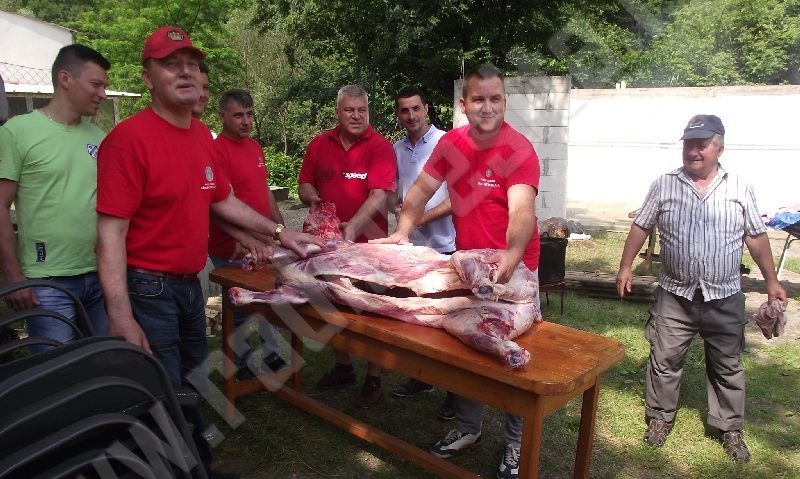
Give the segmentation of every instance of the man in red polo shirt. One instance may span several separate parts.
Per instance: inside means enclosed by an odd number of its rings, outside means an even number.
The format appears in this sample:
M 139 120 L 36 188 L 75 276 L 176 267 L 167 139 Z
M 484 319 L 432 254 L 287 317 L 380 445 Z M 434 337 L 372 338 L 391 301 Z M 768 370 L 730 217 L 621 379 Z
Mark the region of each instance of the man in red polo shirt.
M 358 85 L 346 85 L 340 89 L 337 95 L 335 113 L 338 126 L 319 135 L 312 140 L 306 152 L 299 174 L 299 194 L 301 201 L 313 211 L 321 201 L 333 202 L 336 207 L 337 215 L 342 222 L 342 231 L 345 239 L 350 241 L 365 242 L 371 239 L 384 237 L 388 234 L 387 205 L 388 192 L 395 191 L 396 177 L 396 157 L 391 143 L 374 130 L 369 123 L 368 94 Z M 348 354 L 335 351 L 336 365 L 318 381 L 317 388 L 332 388 L 355 382 L 356 376 Z M 370 363 L 362 390 L 355 402 L 356 407 L 370 407 L 381 397 L 380 366 Z
M 232 89 L 222 94 L 218 103 L 220 119 L 223 125 L 222 133 L 214 140 L 218 150 L 217 165 L 229 179 L 236 197 L 259 213 L 277 223 L 284 223 L 283 217 L 267 184 L 268 173 L 261 145 L 250 137 L 254 121 L 253 99 L 249 92 L 239 89 Z M 233 337 L 237 368 L 236 379 L 242 380 L 254 377 L 259 371 L 259 366 L 249 360 L 252 354 L 249 342 L 250 330 L 248 319 L 252 317 L 256 323 L 262 346 L 261 360 L 271 371 L 277 371 L 287 365 L 280 355 L 280 337 L 275 327 L 257 315 L 234 312 L 234 332 Z M 209 255 L 215 267 L 241 265 L 242 255 L 247 252 L 230 234 L 217 225 L 218 218 L 213 218 L 209 236 Z
M 504 121 L 506 106 L 503 75 L 493 65 L 485 64 L 472 69 L 465 75 L 460 106 L 468 121 L 468 125 L 450 131 L 439 140 L 429 159 L 405 198 L 396 231 L 388 238 L 375 242 L 408 244 L 411 233 L 422 219 L 425 205 L 440 186 L 446 181 L 452 209 L 452 216 L 456 232 L 456 250 L 495 248 L 497 252 L 484 261 L 497 265 L 497 282 L 506 283 L 520 262 L 538 276 L 539 242 L 535 211 L 535 201 L 539 183 L 539 161 L 531 142 Z M 461 396 L 455 396 L 456 427 L 429 449 L 437 457 L 449 457 L 481 440 L 483 404 Z M 502 437 L 507 445 L 496 476 L 500 479 L 514 479 L 518 478 L 522 425 L 522 417 L 507 414 Z
M 187 34 L 177 27 L 161 27 L 146 39 L 142 55 L 142 78 L 151 95 L 151 102 L 148 107 L 117 125 L 105 138 L 98 154 L 97 223 L 98 237 L 96 246 L 99 276 L 106 301 L 110 335 L 118 336 L 153 353 L 173 382 L 193 387 L 203 394 L 209 385 L 203 297 L 197 274 L 205 266 L 208 250 L 209 209 L 230 223 L 274 239 L 299 252 L 299 243 L 324 244 L 318 238 L 289 230 L 249 208 L 232 194 L 228 178 L 216 164 L 216 150 L 208 128 L 191 114 L 200 96 L 199 61 L 205 57 L 202 51 L 193 46 Z M 193 437 L 209 478 L 234 477 L 210 470 L 211 452 L 203 436 L 204 422 L 198 405 L 183 406 L 183 414 L 193 427 Z

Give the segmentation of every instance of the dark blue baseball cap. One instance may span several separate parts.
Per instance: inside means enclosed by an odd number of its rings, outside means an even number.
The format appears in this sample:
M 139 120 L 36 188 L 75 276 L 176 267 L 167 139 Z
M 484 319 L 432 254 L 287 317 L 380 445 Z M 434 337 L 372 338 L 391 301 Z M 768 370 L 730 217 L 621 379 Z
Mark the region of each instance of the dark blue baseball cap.
M 699 114 L 692 117 L 685 128 L 681 140 L 696 139 L 705 139 L 717 134 L 724 136 L 725 130 L 720 118 L 714 115 Z

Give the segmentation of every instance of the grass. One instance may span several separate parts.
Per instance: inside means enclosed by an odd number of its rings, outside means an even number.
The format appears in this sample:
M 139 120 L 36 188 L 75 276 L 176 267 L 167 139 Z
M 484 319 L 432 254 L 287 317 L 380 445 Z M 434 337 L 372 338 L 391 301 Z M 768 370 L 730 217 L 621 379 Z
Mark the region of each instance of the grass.
M 652 449 L 643 445 L 644 370 L 650 349 L 642 334 L 648 306 L 566 294 L 563 317 L 559 315 L 558 300 L 542 306 L 545 319 L 614 338 L 626 344 L 626 358 L 603 377 L 591 471 L 592 478 L 689 478 L 704 479 L 736 477 L 745 479 L 800 478 L 800 406 L 796 398 L 800 387 L 800 335 L 793 331 L 778 340 L 750 343 L 744 356 L 748 393 L 746 437 L 754 458 L 749 464 L 740 467 L 729 461 L 718 441 L 704 433 L 706 398 L 702 344 L 697 340 L 687 354 L 678 421 L 664 448 Z M 245 478 L 427 478 L 433 476 L 286 404 L 265 393 L 257 393 L 236 402 L 245 420 L 235 429 L 226 427 L 223 420 L 210 411 L 209 419 L 227 436 L 215 451 L 221 468 L 242 473 Z M 304 377 L 307 393 L 368 423 L 424 448 L 444 436 L 452 425 L 434 418 L 445 392 L 437 391 L 408 399 L 394 398 L 387 393 L 406 379 L 390 371 L 383 376 L 385 395 L 380 404 L 370 410 L 356 410 L 350 406 L 359 389 L 355 386 L 339 391 L 315 391 L 312 383 L 332 365 L 332 356 L 328 348 L 318 352 L 306 350 Z M 571 478 L 579 420 L 580 403 L 577 399 L 546 419 L 540 478 Z M 571 244 L 568 250 L 568 270 L 615 272 L 625 235 L 610 233 L 597 235 L 591 242 Z M 502 414 L 489 408 L 484 415 L 484 439 L 468 453 L 451 459 L 456 463 L 485 477 L 493 477 L 502 452 Z M 364 363 L 356 360 L 360 380 L 364 376 Z M 643 266 L 639 263 L 634 271 L 641 275 Z

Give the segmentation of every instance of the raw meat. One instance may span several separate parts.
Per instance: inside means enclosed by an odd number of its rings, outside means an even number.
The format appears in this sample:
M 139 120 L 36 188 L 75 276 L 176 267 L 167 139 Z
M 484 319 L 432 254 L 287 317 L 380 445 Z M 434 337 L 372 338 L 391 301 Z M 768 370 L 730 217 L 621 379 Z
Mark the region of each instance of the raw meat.
M 319 203 L 314 211 L 309 214 L 303 225 L 303 232 L 317 236 L 323 239 L 344 239 L 340 226 L 340 221 L 336 213 L 336 207 L 334 203 L 325 201 Z
M 458 252 L 450 257 L 426 247 L 406 245 L 357 244 L 338 240 L 334 247 L 330 242 L 322 251 L 304 259 L 277 246 L 273 261 L 276 265 L 282 286 L 268 292 L 252 292 L 233 287 L 230 292 L 233 304 L 264 303 L 298 303 L 304 294 L 309 302 L 316 296 L 322 296 L 334 302 L 411 323 L 444 329 L 472 347 L 501 357 L 505 364 L 515 368 L 524 366 L 530 360 L 530 353 L 511 340 L 541 321 L 538 293 L 538 279 L 523 265 L 519 265 L 508 284 L 496 284 L 493 279 L 493 266 L 480 260 L 495 250 L 474 250 Z

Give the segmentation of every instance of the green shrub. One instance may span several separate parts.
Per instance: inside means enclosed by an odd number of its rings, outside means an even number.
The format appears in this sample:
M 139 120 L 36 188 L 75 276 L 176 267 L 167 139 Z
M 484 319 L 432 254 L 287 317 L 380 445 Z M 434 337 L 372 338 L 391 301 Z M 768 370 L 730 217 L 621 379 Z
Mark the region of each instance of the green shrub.
M 297 181 L 297 177 L 302 160 L 302 158 L 289 155 L 276 151 L 271 148 L 265 148 L 264 150 L 266 161 L 266 165 L 269 172 L 269 177 L 268 181 L 271 186 L 280 186 L 289 188 L 292 195 L 296 197 L 298 188 Z

